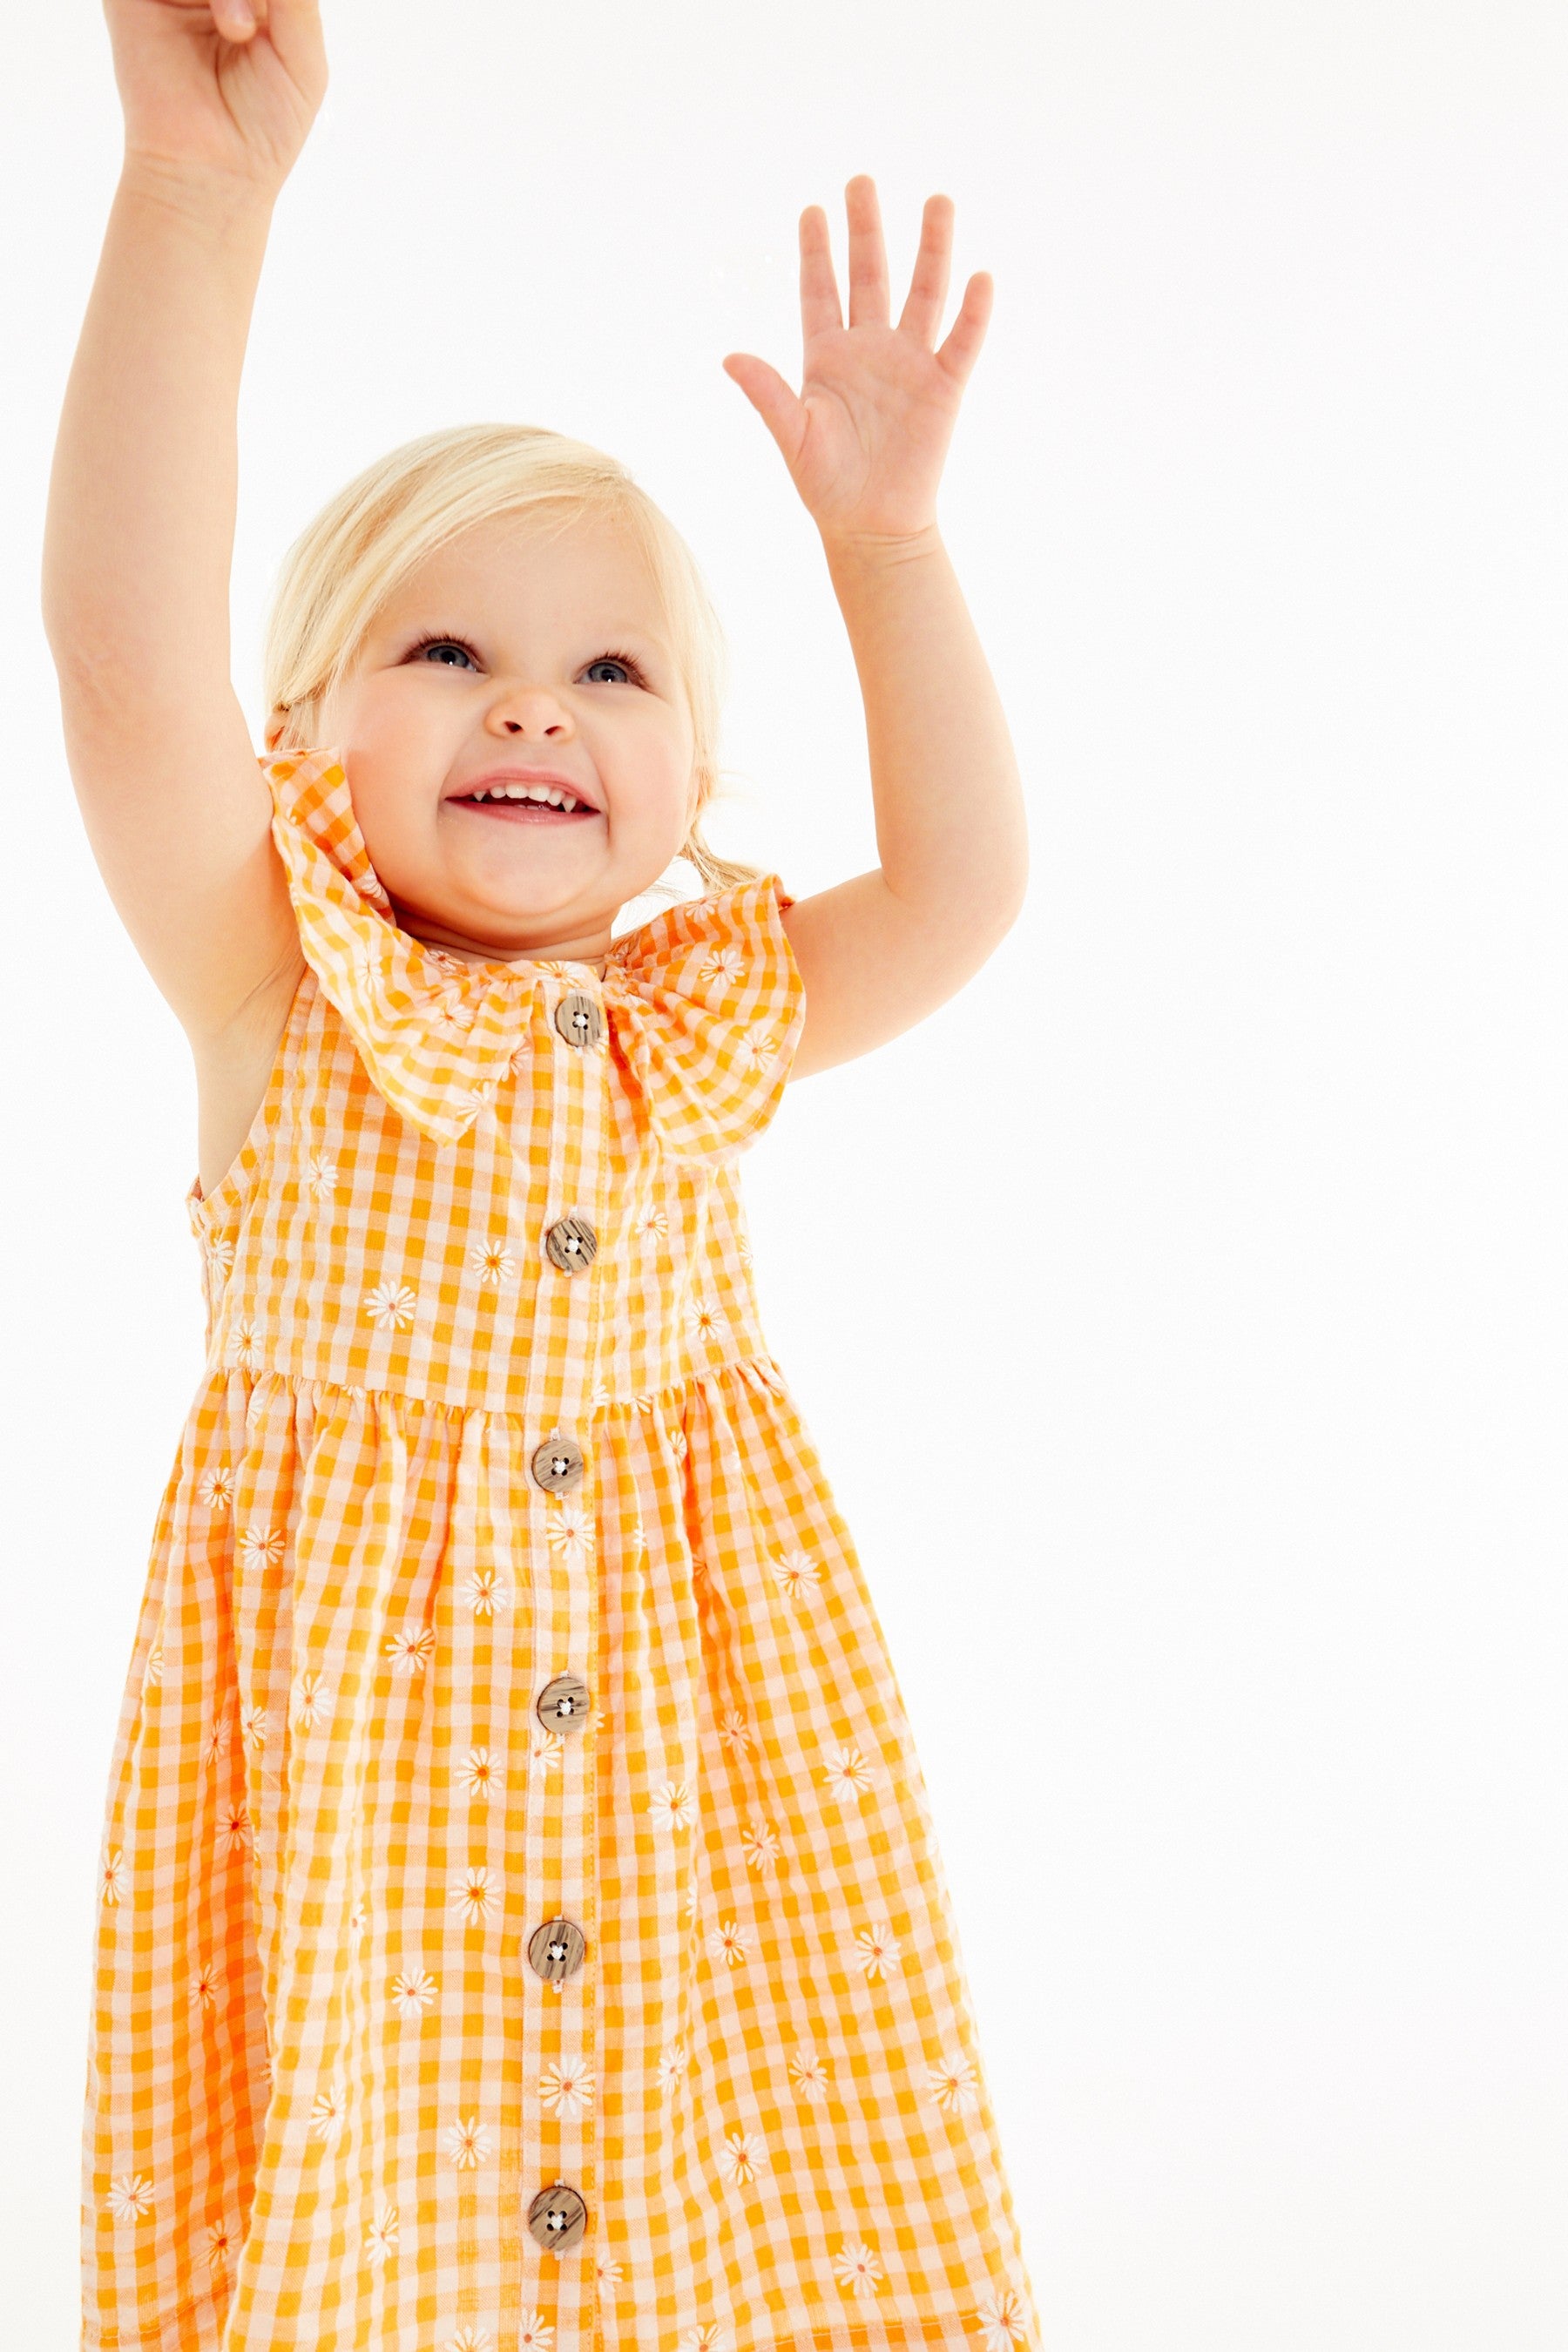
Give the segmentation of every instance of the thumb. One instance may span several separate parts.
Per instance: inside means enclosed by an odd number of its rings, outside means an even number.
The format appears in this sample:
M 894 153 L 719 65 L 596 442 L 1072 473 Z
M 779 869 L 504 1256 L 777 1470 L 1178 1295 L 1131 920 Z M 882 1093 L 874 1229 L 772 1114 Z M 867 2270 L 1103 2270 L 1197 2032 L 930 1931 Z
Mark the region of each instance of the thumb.
M 721 362 L 726 373 L 739 385 L 762 417 L 787 461 L 792 464 L 805 436 L 805 407 L 770 363 L 748 353 L 731 352 Z

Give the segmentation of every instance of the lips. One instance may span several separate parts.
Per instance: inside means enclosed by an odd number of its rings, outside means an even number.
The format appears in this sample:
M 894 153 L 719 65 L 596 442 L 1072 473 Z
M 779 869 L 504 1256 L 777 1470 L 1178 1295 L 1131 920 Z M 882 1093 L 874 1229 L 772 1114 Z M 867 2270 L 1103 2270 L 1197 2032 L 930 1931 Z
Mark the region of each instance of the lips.
M 546 803 L 523 800 L 488 800 L 480 802 L 452 795 L 450 803 L 472 814 L 514 824 L 566 826 L 590 821 L 599 814 L 584 804 L 573 812 L 563 811 Z

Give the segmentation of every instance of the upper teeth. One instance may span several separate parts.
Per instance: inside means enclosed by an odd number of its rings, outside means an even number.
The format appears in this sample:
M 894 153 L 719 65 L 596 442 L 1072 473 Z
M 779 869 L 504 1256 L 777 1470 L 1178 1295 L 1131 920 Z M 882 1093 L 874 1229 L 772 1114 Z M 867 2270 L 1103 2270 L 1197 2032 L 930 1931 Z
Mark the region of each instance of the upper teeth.
M 468 796 L 475 799 L 529 799 L 547 803 L 571 812 L 583 804 L 574 796 L 558 787 L 543 784 L 508 783 L 478 788 Z

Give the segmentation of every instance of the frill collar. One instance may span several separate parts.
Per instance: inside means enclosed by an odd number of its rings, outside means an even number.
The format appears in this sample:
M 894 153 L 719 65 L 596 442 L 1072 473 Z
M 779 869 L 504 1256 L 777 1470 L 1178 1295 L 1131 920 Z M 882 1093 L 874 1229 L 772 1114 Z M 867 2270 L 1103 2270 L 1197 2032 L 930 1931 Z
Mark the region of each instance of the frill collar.
M 776 875 L 671 907 L 611 942 L 602 979 L 591 961 L 470 962 L 424 943 L 398 926 L 357 824 L 341 750 L 325 746 L 282 757 L 258 755 L 274 802 L 271 833 L 282 859 L 305 958 L 352 1034 L 370 1078 L 391 1106 L 437 1144 L 456 1141 L 487 1106 L 515 1065 L 521 1076 L 533 1052 L 531 1006 L 537 991 L 554 1002 L 574 989 L 593 996 L 603 1011 L 604 1049 L 619 1057 L 626 1085 L 670 1157 L 710 1163 L 729 1159 L 771 1119 L 781 1097 L 805 1016 L 804 987 L 779 917 L 792 903 Z

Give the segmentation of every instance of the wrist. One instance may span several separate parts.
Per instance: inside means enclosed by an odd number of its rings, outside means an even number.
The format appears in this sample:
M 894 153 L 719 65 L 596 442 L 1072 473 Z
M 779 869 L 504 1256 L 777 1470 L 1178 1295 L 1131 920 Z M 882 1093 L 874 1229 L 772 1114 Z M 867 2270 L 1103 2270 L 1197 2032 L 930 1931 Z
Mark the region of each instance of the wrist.
M 818 527 L 830 568 L 875 569 L 879 567 L 894 566 L 941 551 L 942 544 L 939 524 L 934 521 L 918 530 L 897 532 L 878 532 Z
M 245 175 L 217 173 L 128 146 L 122 157 L 119 188 L 132 203 L 152 205 L 190 224 L 193 227 L 213 234 L 268 223 L 279 192 L 278 185 Z

